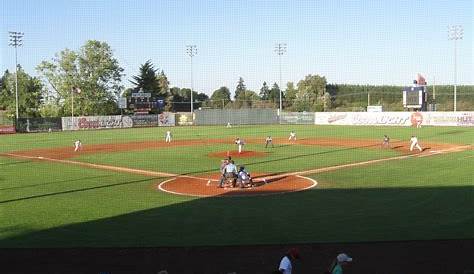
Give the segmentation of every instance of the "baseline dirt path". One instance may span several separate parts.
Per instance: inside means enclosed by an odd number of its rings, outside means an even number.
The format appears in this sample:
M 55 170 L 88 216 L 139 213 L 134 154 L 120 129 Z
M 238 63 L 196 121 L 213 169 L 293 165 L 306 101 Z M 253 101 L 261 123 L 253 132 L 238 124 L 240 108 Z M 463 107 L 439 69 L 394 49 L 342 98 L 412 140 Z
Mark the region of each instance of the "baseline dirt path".
M 423 143 L 424 152 L 410 152 L 407 147 L 406 142 L 396 140 L 392 141 L 392 148 L 399 151 L 404 155 L 387 158 L 327 167 L 295 172 L 276 174 L 266 174 L 252 175 L 260 186 L 248 189 L 227 189 L 217 188 L 218 174 L 193 176 L 107 165 L 87 163 L 69 159 L 75 156 L 85 154 L 108 153 L 124 151 L 154 149 L 184 146 L 201 146 L 215 144 L 228 144 L 233 147 L 233 139 L 210 139 L 208 140 L 180 140 L 167 143 L 160 141 L 133 142 L 127 143 L 87 145 L 79 152 L 74 152 L 72 147 L 64 147 L 44 149 L 38 149 L 5 153 L 0 155 L 18 158 L 24 158 L 32 160 L 53 162 L 76 165 L 91 168 L 144 175 L 155 177 L 168 177 L 169 179 L 156 185 L 156 189 L 170 193 L 182 195 L 203 197 L 212 196 L 248 196 L 267 195 L 307 190 L 315 186 L 318 182 L 302 176 L 306 175 L 371 164 L 414 157 L 424 157 L 444 153 L 455 152 L 472 149 L 472 146 L 466 146 L 447 144 Z M 289 145 L 293 144 L 315 146 L 380 149 L 380 142 L 373 140 L 322 138 L 314 139 L 301 139 L 292 143 L 285 138 L 276 138 L 275 145 Z M 223 158 L 229 155 L 236 157 L 266 157 L 266 152 L 244 151 L 240 154 L 234 150 L 212 153 L 206 156 Z M 251 138 L 245 142 L 255 144 L 262 143 L 261 139 Z
M 242 151 L 240 154 L 238 151 L 230 150 L 231 151 L 226 151 L 209 153 L 208 156 L 210 157 L 223 159 L 222 158 L 230 157 L 228 156 L 235 158 L 251 158 L 264 157 L 268 154 L 264 152 L 254 151 Z

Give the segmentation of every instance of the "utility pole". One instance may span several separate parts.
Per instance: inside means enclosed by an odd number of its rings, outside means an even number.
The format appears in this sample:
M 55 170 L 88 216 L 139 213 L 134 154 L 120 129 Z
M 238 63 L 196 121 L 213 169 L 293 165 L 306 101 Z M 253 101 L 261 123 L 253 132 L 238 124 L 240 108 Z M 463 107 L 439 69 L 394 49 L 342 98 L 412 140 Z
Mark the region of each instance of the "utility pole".
M 17 48 L 22 45 L 22 39 L 25 33 L 13 31 L 9 31 L 9 35 L 10 39 L 9 45 L 15 47 L 15 87 L 16 107 L 16 119 L 17 121 L 19 117 L 19 113 L 18 84 L 18 67 L 17 52 Z
M 281 56 L 285 53 L 287 48 L 287 44 L 285 43 L 280 43 L 276 44 L 274 52 L 275 51 L 279 56 L 279 74 L 280 86 L 279 91 L 280 89 L 279 96 L 279 116 L 281 116 L 282 110 L 282 79 L 281 60 Z
M 196 45 L 186 45 L 186 53 L 190 56 L 191 60 L 191 97 L 190 95 L 191 101 L 191 113 L 194 121 L 194 116 L 193 97 L 193 58 L 196 54 L 197 56 L 197 50 Z
M 451 26 L 448 26 L 448 39 L 450 40 L 454 40 L 454 111 L 457 111 L 457 40 L 461 40 L 463 37 L 463 27 L 460 25 L 455 25 Z

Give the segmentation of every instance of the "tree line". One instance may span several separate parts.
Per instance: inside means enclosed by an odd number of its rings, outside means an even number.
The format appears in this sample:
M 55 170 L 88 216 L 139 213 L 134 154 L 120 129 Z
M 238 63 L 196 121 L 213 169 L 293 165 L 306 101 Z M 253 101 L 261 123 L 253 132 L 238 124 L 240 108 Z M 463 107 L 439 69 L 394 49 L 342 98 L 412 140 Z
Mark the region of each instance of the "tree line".
M 122 81 L 124 70 L 114 56 L 111 47 L 105 42 L 89 40 L 77 51 L 65 49 L 58 53 L 50 60 L 43 61 L 36 67 L 39 77 L 34 77 L 25 72 L 21 66 L 17 67 L 18 75 L 19 109 L 20 117 L 46 117 L 69 116 L 72 111 L 72 100 L 74 100 L 74 112 L 78 115 L 103 115 L 120 113 L 117 103 L 119 98 L 130 96 L 133 92 L 143 91 L 151 94 L 153 98 L 158 98 L 164 101 L 164 108 L 155 111 L 190 111 L 191 92 L 189 88 L 170 87 L 170 83 L 164 71 L 158 68 L 149 60 L 140 66 L 137 74 L 128 81 L 130 86 L 125 88 Z M 398 111 L 403 110 L 402 101 L 402 86 L 333 84 L 328 82 L 324 76 L 310 74 L 296 83 L 288 82 L 281 92 L 283 110 L 288 111 L 364 111 L 368 105 L 382 105 L 384 110 Z M 205 93 L 193 91 L 194 108 L 278 108 L 280 103 L 280 88 L 277 83 L 269 84 L 264 80 L 260 89 L 256 91 L 248 89 L 243 78 L 239 77 L 232 96 L 230 89 L 224 86 L 213 91 L 210 97 Z M 6 111 L 13 118 L 15 111 L 15 73 L 6 70 L 0 79 L 0 110 Z M 453 110 L 453 86 L 441 85 L 428 87 L 430 103 L 437 105 L 437 110 Z M 458 86 L 457 106 L 458 110 L 474 110 L 474 85 Z

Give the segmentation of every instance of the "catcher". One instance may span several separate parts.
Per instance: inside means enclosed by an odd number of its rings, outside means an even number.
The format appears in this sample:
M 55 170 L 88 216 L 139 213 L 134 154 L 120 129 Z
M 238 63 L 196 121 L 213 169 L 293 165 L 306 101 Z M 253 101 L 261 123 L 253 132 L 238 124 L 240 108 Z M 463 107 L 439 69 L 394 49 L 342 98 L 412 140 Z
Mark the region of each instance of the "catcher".
M 237 180 L 237 184 L 240 185 L 241 188 L 252 187 L 253 187 L 253 182 L 251 176 L 249 175 L 251 174 L 246 171 L 244 166 L 240 166 L 238 175 Z

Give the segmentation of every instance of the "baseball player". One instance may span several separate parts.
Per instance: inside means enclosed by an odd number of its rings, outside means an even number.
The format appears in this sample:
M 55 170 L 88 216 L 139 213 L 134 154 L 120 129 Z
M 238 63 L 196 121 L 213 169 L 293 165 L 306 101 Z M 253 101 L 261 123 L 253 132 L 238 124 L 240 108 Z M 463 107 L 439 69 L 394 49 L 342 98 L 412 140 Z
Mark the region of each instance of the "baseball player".
M 235 144 L 237 144 L 238 148 L 238 153 L 240 154 L 242 151 L 242 149 L 244 145 L 245 144 L 243 140 L 238 137 L 238 138 L 235 139 Z
M 80 150 L 81 148 L 82 150 L 82 144 L 80 140 L 76 140 L 74 143 L 74 152 L 76 152 Z
M 296 141 L 296 133 L 293 131 L 292 132 L 291 130 L 290 135 L 288 140 L 290 141 L 292 140 Z
M 271 144 L 272 148 L 274 147 L 272 140 L 272 137 L 271 136 L 267 136 L 265 140 L 265 148 L 269 147 L 267 146 Z
M 235 165 L 233 160 L 230 160 L 228 164 L 225 167 L 225 179 L 231 179 L 233 180 L 232 185 L 232 187 L 235 187 L 237 174 L 237 168 Z
M 218 187 L 221 188 L 223 187 L 225 179 L 226 167 L 229 162 L 228 159 L 225 159 L 221 160 L 220 170 L 221 176 L 220 182 Z
M 389 145 L 390 138 L 386 135 L 385 134 L 383 140 L 382 144 L 382 148 L 386 147 L 390 148 L 390 143 Z
M 410 140 L 411 143 L 410 147 L 410 151 L 414 151 L 412 150 L 416 147 L 421 153 L 422 149 L 419 144 L 418 141 L 417 137 L 413 135 Z
M 170 143 L 172 138 L 172 135 L 170 131 L 168 131 L 170 130 L 166 131 L 165 137 L 165 141 L 166 143 Z
M 237 179 L 237 183 L 240 184 L 240 188 L 251 187 L 253 186 L 252 180 L 249 173 L 246 171 L 244 166 L 240 166 L 238 175 Z

